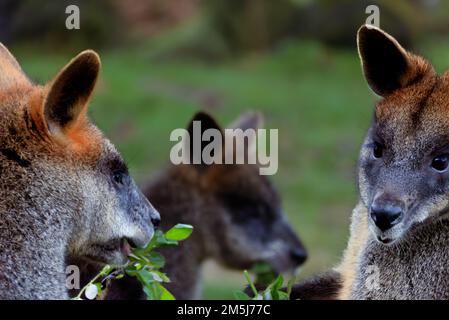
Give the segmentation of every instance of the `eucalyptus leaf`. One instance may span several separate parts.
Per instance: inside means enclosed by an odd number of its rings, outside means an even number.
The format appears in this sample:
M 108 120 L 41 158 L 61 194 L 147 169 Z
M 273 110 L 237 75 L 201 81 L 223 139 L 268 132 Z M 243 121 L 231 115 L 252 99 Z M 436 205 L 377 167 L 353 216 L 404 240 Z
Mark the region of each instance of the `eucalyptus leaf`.
M 148 259 L 151 264 L 153 264 L 154 267 L 158 269 L 163 267 L 165 264 L 165 258 L 160 253 L 156 252 L 151 252 L 149 255 L 149 259 Z
M 74 300 L 81 300 L 83 293 L 92 299 L 102 294 L 101 283 L 105 281 L 113 281 L 125 277 L 134 277 L 142 284 L 144 292 L 149 300 L 173 300 L 176 298 L 161 284 L 171 282 L 168 276 L 159 270 L 165 265 L 165 259 L 162 254 L 153 250 L 160 247 L 174 246 L 178 245 L 180 241 L 187 239 L 192 232 L 193 228 L 191 225 L 179 224 L 172 227 L 165 235 L 161 230 L 157 230 L 147 246 L 144 248 L 134 248 L 132 252 L 128 257 L 130 261 L 124 266 L 118 267 L 106 266 L 81 290 Z
M 175 298 L 165 287 L 161 286 L 160 287 L 161 293 L 160 300 L 175 300 Z
M 176 225 L 166 232 L 165 236 L 167 240 L 181 241 L 187 239 L 191 234 L 194 228 L 190 225 L 184 224 L 178 224 Z
M 241 291 L 235 291 L 234 294 L 235 299 L 238 300 L 251 300 L 251 298 L 245 293 Z

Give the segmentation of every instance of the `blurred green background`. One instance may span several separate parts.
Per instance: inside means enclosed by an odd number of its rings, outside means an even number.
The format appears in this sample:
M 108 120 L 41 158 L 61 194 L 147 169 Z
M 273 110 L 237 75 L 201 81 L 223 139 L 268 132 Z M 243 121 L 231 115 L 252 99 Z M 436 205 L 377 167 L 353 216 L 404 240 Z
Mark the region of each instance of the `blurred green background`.
M 169 134 L 174 128 L 185 127 L 195 111 L 202 109 L 214 114 L 223 125 L 247 110 L 259 110 L 266 116 L 266 128 L 279 128 L 279 171 L 272 179 L 282 195 L 285 210 L 299 235 L 308 249 L 310 256 L 301 273 L 302 277 L 327 269 L 337 263 L 347 240 L 350 214 L 357 198 L 355 169 L 359 147 L 370 122 L 373 106 L 377 98 L 370 92 L 362 76 L 355 46 L 356 29 L 366 20 L 365 7 L 371 3 L 380 6 L 380 26 L 395 36 L 410 49 L 427 57 L 440 72 L 449 66 L 449 1 L 398 1 L 216 0 L 188 0 L 28 1 L 1 0 L 0 5 L 0 40 L 9 46 L 31 78 L 39 83 L 46 83 L 72 57 L 83 49 L 92 48 L 100 53 L 103 65 L 102 76 L 90 108 L 91 116 L 123 153 L 137 182 L 144 183 L 168 164 L 170 147 Z M 233 290 L 241 289 L 245 282 L 242 273 L 226 271 L 208 262 L 205 272 L 205 298 L 232 298 Z M 65 6 L 76 3 L 80 8 L 81 30 L 65 29 Z

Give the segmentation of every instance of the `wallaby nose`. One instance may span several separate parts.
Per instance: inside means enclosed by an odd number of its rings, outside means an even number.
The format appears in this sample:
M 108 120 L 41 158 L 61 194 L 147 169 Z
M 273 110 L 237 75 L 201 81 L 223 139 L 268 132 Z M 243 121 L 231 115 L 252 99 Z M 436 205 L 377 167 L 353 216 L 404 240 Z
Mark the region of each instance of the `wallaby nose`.
M 161 220 L 159 216 L 152 216 L 150 220 L 151 220 L 152 226 L 153 224 L 154 229 L 157 229 L 159 227 Z
M 296 248 L 296 249 L 291 250 L 290 254 L 291 258 L 298 266 L 303 264 L 307 259 L 307 253 L 304 249 L 300 249 Z
M 371 217 L 376 226 L 382 231 L 385 231 L 391 228 L 400 222 L 402 214 L 402 207 L 396 204 L 391 203 L 387 203 L 381 204 L 374 203 L 371 207 L 370 214 Z

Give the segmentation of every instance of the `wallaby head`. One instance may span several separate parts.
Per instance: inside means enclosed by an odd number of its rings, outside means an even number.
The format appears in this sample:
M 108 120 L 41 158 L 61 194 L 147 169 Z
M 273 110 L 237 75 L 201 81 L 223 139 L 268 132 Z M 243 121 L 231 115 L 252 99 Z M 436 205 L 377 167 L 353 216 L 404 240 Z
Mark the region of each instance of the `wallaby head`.
M 259 174 L 258 166 L 254 164 L 210 164 L 200 163 L 174 166 L 173 170 L 184 182 L 186 193 L 193 194 L 195 205 L 195 221 L 190 222 L 195 226 L 194 236 L 198 233 L 203 240 L 203 245 L 209 256 L 229 268 L 238 269 L 248 268 L 258 262 L 267 262 L 279 271 L 291 271 L 306 260 L 306 251 L 289 224 L 282 210 L 279 195 L 266 176 Z M 259 129 L 262 124 L 262 117 L 258 114 L 249 113 L 236 120 L 229 129 Z M 192 125 L 195 120 L 201 122 L 201 129 L 202 133 L 210 129 L 220 130 L 224 138 L 224 133 L 222 129 L 210 115 L 200 112 L 192 120 L 188 130 L 193 140 Z M 255 139 L 245 138 L 246 148 L 254 151 Z M 222 156 L 226 157 L 222 147 Z M 203 143 L 201 152 L 205 149 Z
M 369 227 L 379 242 L 390 244 L 405 236 L 409 230 L 445 216 L 449 209 L 449 83 L 449 72 L 445 73 L 441 76 L 437 75 L 431 65 L 420 57 L 406 51 L 393 37 L 372 26 L 362 26 L 358 33 L 358 48 L 365 76 L 372 90 L 383 98 L 375 106 L 374 119 L 361 149 L 359 169 L 359 185 L 361 200 L 368 209 L 369 219 Z
M 92 51 L 84 51 L 67 64 L 50 83 L 44 86 L 35 85 L 25 76 L 16 60 L 5 47 L 0 46 L 0 177 L 2 181 L 0 185 L 0 248 L 0 284 L 4 277 L 9 277 L 8 268 L 20 268 L 22 264 L 33 264 L 39 274 L 45 274 L 47 266 L 33 260 L 33 252 L 46 249 L 55 262 L 59 263 L 56 253 L 87 256 L 98 261 L 119 264 L 126 262 L 129 249 L 128 241 L 137 246 L 145 245 L 153 235 L 153 230 L 159 221 L 159 215 L 140 192 L 129 175 L 123 159 L 114 147 L 88 119 L 87 106 L 99 74 L 100 62 L 98 55 Z M 17 266 L 7 265 L 16 259 Z

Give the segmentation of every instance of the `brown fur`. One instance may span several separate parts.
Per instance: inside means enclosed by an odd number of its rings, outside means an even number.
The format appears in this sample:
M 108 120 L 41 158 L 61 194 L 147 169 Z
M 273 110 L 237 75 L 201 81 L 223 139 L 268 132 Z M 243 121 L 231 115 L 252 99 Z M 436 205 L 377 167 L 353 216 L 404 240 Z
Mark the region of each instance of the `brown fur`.
M 340 283 L 341 287 L 339 288 L 337 298 L 340 299 L 349 299 L 353 285 L 355 281 L 361 252 L 367 241 L 369 231 L 367 219 L 368 215 L 365 207 L 359 203 L 353 211 L 352 220 L 350 231 L 350 236 L 347 247 L 344 252 L 342 260 L 338 266 L 334 270 L 340 274 Z
M 193 165 L 182 165 L 171 165 L 145 187 L 144 192 L 163 216 L 161 229 L 166 230 L 177 223 L 186 223 L 195 226 L 192 236 L 175 248 L 166 248 L 160 250 L 166 258 L 166 265 L 163 269 L 172 280 L 167 286 L 177 299 L 196 299 L 201 297 L 201 272 L 203 263 L 210 258 L 227 268 L 238 270 L 249 268 L 257 262 L 268 262 L 278 271 L 291 271 L 306 260 L 306 251 L 288 223 L 282 211 L 280 200 L 276 190 L 266 177 L 259 174 L 257 165 L 207 165 L 203 164 Z M 133 279 L 123 279 L 113 282 L 108 290 L 107 299 L 134 299 L 143 297 L 142 290 L 135 290 L 141 286 Z M 249 114 L 244 116 L 232 125 L 240 128 L 257 128 L 261 125 L 258 116 Z M 200 113 L 193 120 L 202 122 L 202 131 L 211 128 L 221 129 L 208 114 Z
M 427 61 L 406 51 L 391 36 L 372 26 L 363 26 L 358 32 L 358 46 L 365 76 L 372 90 L 383 98 L 375 106 L 373 125 L 369 130 L 361 149 L 359 164 L 359 182 L 360 200 L 353 212 L 349 242 L 341 263 L 335 270 L 337 274 L 332 285 L 338 288 L 337 293 L 339 299 L 447 299 L 449 295 L 447 276 L 449 238 L 447 234 L 449 204 L 448 179 L 447 169 L 436 169 L 433 161 L 448 154 L 449 122 L 449 100 L 446 95 L 449 90 L 449 71 L 439 76 Z M 394 214 L 394 219 L 387 225 L 376 220 L 378 215 Z M 322 286 L 329 286 L 329 279 L 323 278 Z M 300 291 L 307 286 L 299 286 Z
M 119 154 L 112 145 L 88 119 L 86 114 L 87 104 L 96 82 L 100 67 L 99 55 L 91 51 L 84 51 L 76 57 L 46 86 L 35 85 L 24 75 L 17 62 L 4 46 L 0 44 L 0 177 L 2 181 L 0 188 L 0 299 L 67 299 L 65 259 L 68 254 L 86 256 L 101 262 L 121 264 L 126 258 L 122 252 L 121 241 L 129 240 L 143 246 L 150 238 L 154 230 L 150 219 L 158 219 L 158 214 L 136 188 Z M 113 179 L 120 174 L 124 182 L 120 183 Z

